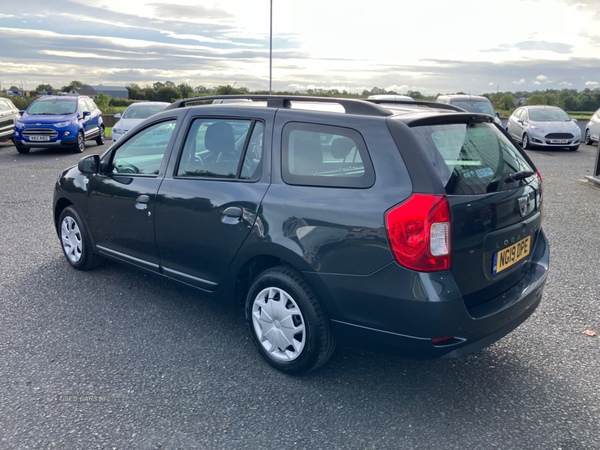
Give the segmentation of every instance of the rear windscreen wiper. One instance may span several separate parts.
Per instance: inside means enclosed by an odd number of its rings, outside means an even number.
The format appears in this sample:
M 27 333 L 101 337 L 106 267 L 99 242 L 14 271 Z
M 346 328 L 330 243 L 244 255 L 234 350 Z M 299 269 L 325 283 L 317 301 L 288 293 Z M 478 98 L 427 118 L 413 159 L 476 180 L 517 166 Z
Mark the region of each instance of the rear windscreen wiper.
M 523 170 L 510 175 L 508 177 L 506 181 L 508 182 L 512 181 L 516 181 L 522 179 L 527 178 L 535 174 L 535 172 L 530 170 Z

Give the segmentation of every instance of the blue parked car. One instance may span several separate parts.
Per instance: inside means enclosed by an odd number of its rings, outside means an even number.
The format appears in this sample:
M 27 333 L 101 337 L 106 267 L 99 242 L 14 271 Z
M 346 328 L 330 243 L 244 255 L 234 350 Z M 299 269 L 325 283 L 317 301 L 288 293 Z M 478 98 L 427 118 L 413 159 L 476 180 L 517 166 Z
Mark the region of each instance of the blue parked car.
M 50 147 L 66 147 L 80 153 L 85 150 L 85 140 L 95 140 L 99 146 L 105 143 L 105 129 L 102 118 L 102 113 L 88 96 L 71 96 L 63 97 L 51 96 L 41 98 L 32 103 L 27 110 L 21 112 L 22 116 L 16 121 L 13 136 L 13 140 L 19 153 L 28 153 L 31 148 Z

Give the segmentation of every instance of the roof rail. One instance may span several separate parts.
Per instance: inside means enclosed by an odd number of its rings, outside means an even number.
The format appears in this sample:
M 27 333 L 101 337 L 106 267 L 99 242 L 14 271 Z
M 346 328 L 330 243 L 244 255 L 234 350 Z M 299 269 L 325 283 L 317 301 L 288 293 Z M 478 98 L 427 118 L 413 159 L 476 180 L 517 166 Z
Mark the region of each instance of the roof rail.
M 444 109 L 453 111 L 458 112 L 465 112 L 465 110 L 461 108 L 449 104 L 439 103 L 437 102 L 419 101 L 393 100 L 366 99 L 366 101 L 378 104 L 383 104 L 381 103 L 390 104 L 400 104 L 410 106 L 427 106 L 431 108 Z
M 360 115 L 379 116 L 383 117 L 393 115 L 391 111 L 370 101 L 366 101 L 363 99 L 352 99 L 328 97 L 295 96 L 275 95 L 239 95 L 225 95 L 198 97 L 186 99 L 175 102 L 164 110 L 174 109 L 184 107 L 190 103 L 205 101 L 210 101 L 220 99 L 246 99 L 267 101 L 267 107 L 280 108 L 291 108 L 291 102 L 337 103 L 344 107 L 346 113 Z

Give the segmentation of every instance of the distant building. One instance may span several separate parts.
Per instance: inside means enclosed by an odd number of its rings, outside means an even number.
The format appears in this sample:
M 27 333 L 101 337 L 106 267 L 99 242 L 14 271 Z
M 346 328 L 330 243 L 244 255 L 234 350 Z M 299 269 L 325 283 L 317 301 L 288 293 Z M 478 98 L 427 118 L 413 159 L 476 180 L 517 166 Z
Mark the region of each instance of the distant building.
M 72 96 L 85 95 L 90 97 L 91 98 L 96 98 L 98 97 L 98 93 L 94 90 L 93 89 L 89 89 L 85 86 L 81 88 L 75 88 L 71 90 L 67 93 L 68 96 Z
M 101 92 L 111 98 L 120 98 L 129 99 L 129 91 L 125 87 L 117 86 L 95 86 L 87 85 L 82 87 L 86 89 L 91 89 L 95 91 L 96 95 Z

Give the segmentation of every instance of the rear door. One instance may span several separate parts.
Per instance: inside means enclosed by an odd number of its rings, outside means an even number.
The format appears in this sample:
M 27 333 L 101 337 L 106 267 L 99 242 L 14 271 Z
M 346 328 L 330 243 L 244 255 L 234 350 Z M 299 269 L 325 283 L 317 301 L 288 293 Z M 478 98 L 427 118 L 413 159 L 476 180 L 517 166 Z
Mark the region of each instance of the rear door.
M 414 127 L 413 131 L 425 146 L 428 156 L 437 170 L 444 185 L 451 208 L 452 224 L 452 246 L 453 250 L 452 273 L 464 297 L 467 307 L 479 304 L 508 289 L 521 280 L 526 270 L 541 227 L 541 183 L 532 164 L 505 136 L 490 123 L 474 122 Z M 531 174 L 519 180 L 512 177 L 517 173 Z
M 240 108 L 231 109 L 232 114 L 227 116 L 224 107 L 219 107 L 219 114 L 204 113 L 191 119 L 177 158 L 173 158 L 159 191 L 156 203 L 156 239 L 160 253 L 160 263 L 163 273 L 170 277 L 207 290 L 213 290 L 217 288 L 239 249 L 253 227 L 261 201 L 270 185 L 270 154 L 273 118 L 276 110 L 263 108 L 255 112 L 240 115 Z

